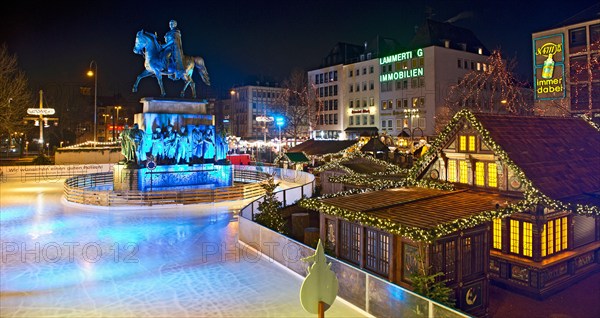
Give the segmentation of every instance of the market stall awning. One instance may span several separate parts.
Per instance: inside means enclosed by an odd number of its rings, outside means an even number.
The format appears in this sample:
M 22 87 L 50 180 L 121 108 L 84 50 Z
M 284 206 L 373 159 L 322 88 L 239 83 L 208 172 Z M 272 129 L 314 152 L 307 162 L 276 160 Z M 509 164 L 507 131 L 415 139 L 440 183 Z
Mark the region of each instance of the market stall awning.
M 374 152 L 372 153 L 381 152 L 389 152 L 389 147 L 387 146 L 377 138 L 372 138 L 362 147 L 361 148 L 361 152 Z
M 285 153 L 285 155 L 289 162 L 298 163 L 310 162 L 310 159 L 302 152 L 287 152 L 289 153 Z

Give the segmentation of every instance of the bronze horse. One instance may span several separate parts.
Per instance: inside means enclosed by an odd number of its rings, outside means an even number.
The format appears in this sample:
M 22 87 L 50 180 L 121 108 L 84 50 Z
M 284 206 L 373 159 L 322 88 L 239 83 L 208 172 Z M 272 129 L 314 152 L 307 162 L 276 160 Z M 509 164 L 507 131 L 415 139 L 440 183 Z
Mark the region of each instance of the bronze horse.
M 138 76 L 131 92 L 137 92 L 138 85 L 141 79 L 150 76 L 156 76 L 161 92 L 161 96 L 166 96 L 165 90 L 163 84 L 162 75 L 173 75 L 174 71 L 169 71 L 168 58 L 165 53 L 154 34 L 141 30 L 136 34 L 135 45 L 133 51 L 136 54 L 143 54 L 145 58 L 144 64 L 145 70 Z M 184 97 L 187 86 L 191 87 L 193 99 L 196 95 L 195 83 L 192 78 L 194 69 L 198 68 L 202 80 L 206 85 L 210 85 L 210 81 L 208 73 L 202 57 L 184 55 L 182 58 L 184 69 L 184 73 L 181 79 L 186 82 L 180 94 L 181 97 Z

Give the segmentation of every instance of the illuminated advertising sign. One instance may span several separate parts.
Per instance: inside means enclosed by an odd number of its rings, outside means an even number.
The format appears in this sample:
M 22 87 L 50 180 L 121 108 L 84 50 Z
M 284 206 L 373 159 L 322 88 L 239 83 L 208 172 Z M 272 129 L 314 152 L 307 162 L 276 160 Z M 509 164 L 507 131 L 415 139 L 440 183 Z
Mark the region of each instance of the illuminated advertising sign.
M 422 66 L 418 68 L 408 69 L 398 69 L 393 72 L 382 74 L 380 76 L 380 82 L 384 82 L 388 81 L 404 79 L 413 77 L 424 76 L 424 70 Z M 423 49 L 416 49 L 418 50 L 409 51 L 388 56 L 379 59 L 380 65 L 386 65 L 391 63 L 395 63 L 407 60 L 414 58 L 420 58 L 424 56 L 424 52 Z
M 561 33 L 537 38 L 533 39 L 533 51 L 534 83 L 535 99 L 540 100 L 560 99 L 565 97 L 565 90 L 564 45 L 564 35 Z

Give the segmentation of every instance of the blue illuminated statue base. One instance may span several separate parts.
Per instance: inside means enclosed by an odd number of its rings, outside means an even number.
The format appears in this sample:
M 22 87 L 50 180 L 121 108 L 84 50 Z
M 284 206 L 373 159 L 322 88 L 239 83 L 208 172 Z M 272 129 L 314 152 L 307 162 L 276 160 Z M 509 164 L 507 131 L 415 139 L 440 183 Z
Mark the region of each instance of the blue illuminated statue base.
M 123 153 L 127 160 L 114 166 L 114 191 L 146 191 L 177 190 L 181 188 L 205 188 L 228 187 L 233 185 L 233 166 L 224 164 L 227 151 L 227 144 L 223 135 L 215 130 L 214 116 L 207 113 L 205 101 L 161 98 L 142 98 L 143 112 L 135 115 L 133 128 L 125 131 L 121 136 Z
M 122 164 L 118 164 L 114 166 L 114 176 L 113 185 L 114 191 L 155 191 L 184 189 L 197 188 L 209 188 L 228 187 L 233 185 L 233 165 L 200 164 L 190 165 L 168 165 L 158 166 L 152 170 L 146 168 L 136 169 L 132 169 Z

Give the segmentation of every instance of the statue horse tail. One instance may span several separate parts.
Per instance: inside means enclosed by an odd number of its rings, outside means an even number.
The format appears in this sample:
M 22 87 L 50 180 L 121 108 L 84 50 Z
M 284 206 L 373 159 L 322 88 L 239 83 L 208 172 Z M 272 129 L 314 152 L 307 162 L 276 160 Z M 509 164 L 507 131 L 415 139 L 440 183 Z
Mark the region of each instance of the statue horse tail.
M 195 67 L 199 70 L 199 73 L 202 80 L 207 86 L 210 86 L 210 80 L 208 72 L 206 66 L 205 66 L 203 58 L 198 56 L 194 56 L 193 59 Z

